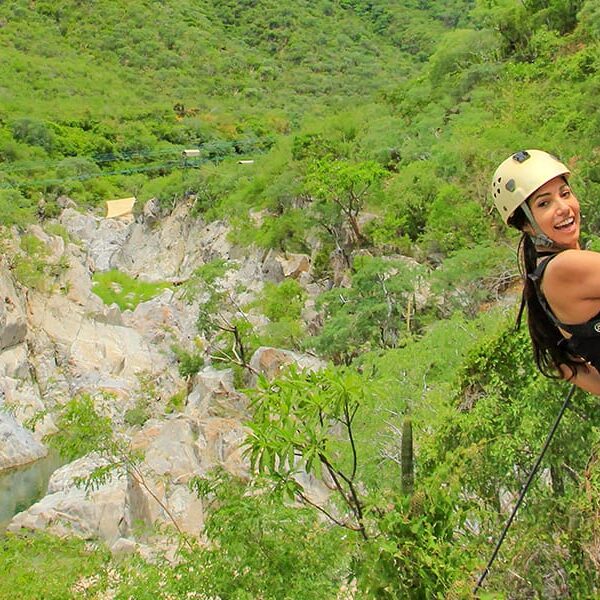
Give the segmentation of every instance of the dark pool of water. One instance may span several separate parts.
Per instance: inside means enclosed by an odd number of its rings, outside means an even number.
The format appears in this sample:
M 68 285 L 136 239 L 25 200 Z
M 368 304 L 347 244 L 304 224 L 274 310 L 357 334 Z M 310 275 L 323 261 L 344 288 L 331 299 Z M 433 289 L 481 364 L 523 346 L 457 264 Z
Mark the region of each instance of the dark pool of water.
M 65 462 L 57 453 L 51 450 L 47 457 L 38 460 L 30 464 L 0 472 L 0 533 L 2 533 L 14 515 L 26 509 L 39 500 L 46 494 L 49 479 L 52 473 Z

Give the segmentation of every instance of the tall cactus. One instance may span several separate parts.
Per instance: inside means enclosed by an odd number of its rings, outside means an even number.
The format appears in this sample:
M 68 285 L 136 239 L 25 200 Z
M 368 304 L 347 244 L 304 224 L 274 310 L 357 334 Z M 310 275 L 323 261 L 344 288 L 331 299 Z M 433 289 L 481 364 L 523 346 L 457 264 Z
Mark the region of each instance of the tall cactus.
M 403 494 L 411 495 L 414 488 L 414 460 L 413 441 L 412 422 L 410 416 L 405 416 L 402 425 L 401 452 L 401 473 L 402 479 L 401 481 Z

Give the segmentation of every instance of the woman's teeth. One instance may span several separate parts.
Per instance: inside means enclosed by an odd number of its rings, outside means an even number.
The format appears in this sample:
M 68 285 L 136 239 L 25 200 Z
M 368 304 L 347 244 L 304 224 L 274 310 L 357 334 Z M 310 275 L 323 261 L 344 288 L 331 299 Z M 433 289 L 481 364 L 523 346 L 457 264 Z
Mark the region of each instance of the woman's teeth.
M 560 229 L 565 228 L 570 226 L 574 223 L 574 219 L 575 218 L 571 217 L 567 219 L 566 219 L 555 225 L 555 228 Z

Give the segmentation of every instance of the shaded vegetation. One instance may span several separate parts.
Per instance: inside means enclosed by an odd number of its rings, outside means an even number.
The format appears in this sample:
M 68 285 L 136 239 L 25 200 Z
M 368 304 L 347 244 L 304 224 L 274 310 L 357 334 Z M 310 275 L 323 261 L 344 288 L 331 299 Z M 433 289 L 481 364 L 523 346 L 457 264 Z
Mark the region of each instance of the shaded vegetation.
M 5 76 L 0 94 L 0 209 L 4 223 L 21 227 L 38 217 L 40 196 L 50 208 L 59 195 L 70 195 L 85 207 L 122 194 L 158 198 L 165 213 L 185 198 L 193 201 L 192 218 L 229 220 L 236 243 L 310 254 L 313 275 L 328 288 L 317 300 L 324 324 L 310 337 L 300 326 L 305 291 L 295 282 L 266 286 L 256 306 L 234 307 L 218 285 L 229 266 L 219 260 L 201 267 L 187 283 L 187 296 L 203 299 L 197 329 L 211 340 L 210 359 L 246 368 L 252 350 L 265 341 L 311 351 L 334 363 L 319 375 L 287 374 L 256 389 L 250 453 L 260 477 L 246 484 L 218 473 L 195 482 L 195 492 L 213 503 L 207 522 L 208 549 L 185 551 L 178 566 L 151 565 L 136 558 L 116 565 L 120 578 L 110 583 L 107 568 L 69 544 L 60 553 L 51 539 L 41 538 L 42 549 L 99 571 L 101 584 L 123 597 L 165 597 L 199 591 L 225 598 L 340 598 L 344 592 L 367 598 L 467 598 L 566 393 L 566 386 L 543 379 L 536 372 L 525 332 L 515 332 L 511 286 L 517 282 L 513 236 L 496 221 L 486 187 L 493 168 L 516 148 L 539 147 L 559 155 L 573 170 L 572 184 L 585 213 L 583 239 L 598 245 L 600 125 L 596 102 L 600 88 L 600 13 L 595 0 L 489 0 L 440 2 L 359 0 L 282 3 L 258 1 L 128 3 L 23 0 L 0 4 L 0 34 Z M 485 587 L 491 598 L 589 598 L 598 596 L 599 417 L 596 401 L 579 391 Z M 51 280 L 45 247 L 25 237 L 13 270 L 23 285 L 38 287 Z M 314 510 L 298 471 L 329 479 L 335 494 Z M 3 542 L 4 564 L 23 574 L 22 544 L 38 543 L 11 537 Z M 175 348 L 182 375 L 192 376 L 203 363 L 198 352 Z M 91 428 L 76 406 L 67 405 L 65 430 Z M 270 321 L 266 333 L 254 330 L 245 312 L 258 309 Z M 46 596 L 69 594 L 70 574 L 62 587 L 49 579 Z M 180 155 L 185 147 L 200 150 L 189 162 Z M 40 596 L 33 579 L 22 594 Z M 119 293 L 125 309 L 128 301 L 129 281 Z M 131 422 L 142 423 L 146 414 L 130 414 Z M 502 298 L 507 307 L 489 307 Z

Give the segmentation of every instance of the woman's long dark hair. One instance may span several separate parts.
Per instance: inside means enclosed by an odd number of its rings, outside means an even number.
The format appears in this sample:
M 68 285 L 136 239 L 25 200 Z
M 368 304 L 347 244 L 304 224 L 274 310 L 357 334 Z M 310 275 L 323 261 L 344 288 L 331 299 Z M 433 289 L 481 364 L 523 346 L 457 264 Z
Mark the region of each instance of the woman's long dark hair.
M 561 366 L 567 366 L 571 371 L 571 379 L 581 367 L 586 367 L 585 359 L 574 356 L 568 351 L 566 341 L 558 328 L 545 311 L 538 298 L 534 283 L 530 277 L 536 270 L 540 256 L 530 235 L 524 232 L 521 239 L 518 250 L 519 260 L 519 269 L 523 278 L 524 284 L 521 307 L 517 319 L 517 327 L 520 326 L 523 310 L 527 306 L 527 321 L 533 348 L 534 358 L 539 369 L 546 377 L 563 379 Z M 525 213 L 518 207 L 509 220 L 509 224 L 522 231 L 527 221 Z

